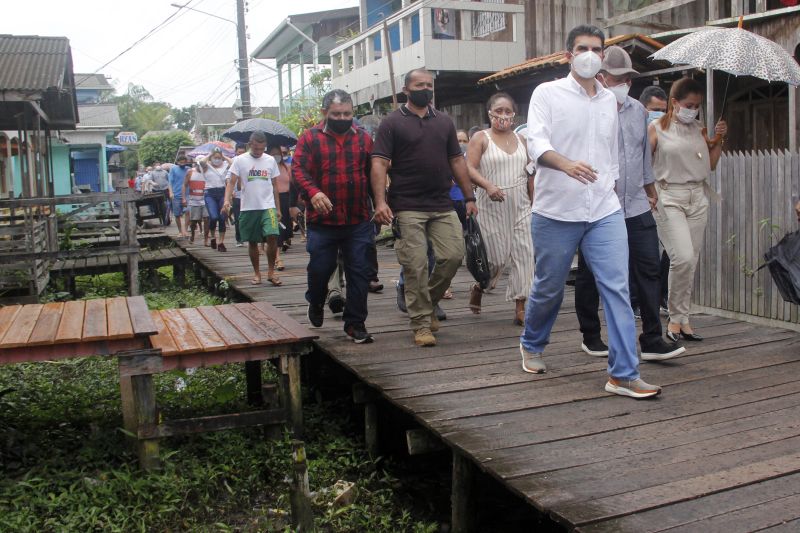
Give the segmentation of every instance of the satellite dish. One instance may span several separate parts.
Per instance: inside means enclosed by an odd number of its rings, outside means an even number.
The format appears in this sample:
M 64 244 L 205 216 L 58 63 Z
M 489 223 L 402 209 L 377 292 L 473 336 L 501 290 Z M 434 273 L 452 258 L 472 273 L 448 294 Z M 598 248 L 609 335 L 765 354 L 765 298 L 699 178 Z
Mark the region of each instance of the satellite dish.
M 251 109 L 251 114 L 252 116 L 256 116 L 261 114 L 263 113 L 263 109 L 259 107 L 254 107 L 256 108 Z

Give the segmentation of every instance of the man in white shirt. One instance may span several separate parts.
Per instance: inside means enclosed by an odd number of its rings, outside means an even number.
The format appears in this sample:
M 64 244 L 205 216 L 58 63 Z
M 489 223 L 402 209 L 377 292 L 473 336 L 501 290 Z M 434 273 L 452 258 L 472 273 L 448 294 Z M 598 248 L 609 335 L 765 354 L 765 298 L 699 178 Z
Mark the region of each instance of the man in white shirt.
M 595 79 L 602 65 L 604 34 L 599 28 L 583 25 L 570 30 L 567 41 L 567 57 L 571 66 L 571 73 L 562 79 L 540 85 L 533 91 L 528 114 L 528 149 L 531 159 L 538 162 L 532 220 L 536 264 L 534 282 L 526 310 L 525 326 L 520 343 L 523 370 L 530 373 L 541 373 L 547 371 L 542 356 L 563 299 L 564 287 L 576 249 L 580 249 L 596 278 L 608 322 L 609 350 L 607 392 L 638 398 L 652 397 L 660 393 L 660 388 L 646 383 L 639 377 L 636 344 L 636 328 L 629 298 L 627 233 L 623 214 L 614 186 L 619 174 L 618 151 L 618 118 L 616 97 Z
M 254 273 L 252 284 L 256 285 L 261 283 L 261 275 L 259 267 L 259 243 L 267 242 L 266 254 L 268 262 L 267 280 L 274 286 L 283 285 L 275 273 L 275 265 L 277 250 L 277 237 L 279 233 L 280 211 L 279 197 L 276 191 L 276 180 L 279 170 L 277 163 L 273 157 L 265 153 L 267 141 L 266 135 L 258 130 L 251 134 L 249 141 L 249 151 L 234 158 L 230 170 L 230 178 L 227 182 L 222 210 L 226 215 L 230 212 L 233 192 L 239 183 L 241 187 L 241 211 L 239 221 L 240 235 L 243 241 L 247 241 L 249 254 Z

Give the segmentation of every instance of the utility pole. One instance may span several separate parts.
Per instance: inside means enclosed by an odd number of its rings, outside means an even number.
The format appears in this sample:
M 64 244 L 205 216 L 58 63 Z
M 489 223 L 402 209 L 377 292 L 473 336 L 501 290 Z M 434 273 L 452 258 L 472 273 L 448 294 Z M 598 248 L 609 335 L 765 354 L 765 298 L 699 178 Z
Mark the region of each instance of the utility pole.
M 385 52 L 387 55 L 389 74 L 392 94 L 393 109 L 398 109 L 398 103 L 395 79 L 393 62 L 390 38 L 388 28 L 388 26 L 385 15 L 382 13 L 379 15 L 383 15 L 383 33 Z
M 247 52 L 245 16 L 245 0 L 236 0 L 237 8 L 237 17 L 238 57 L 239 82 L 241 106 L 242 118 L 245 119 L 251 118 L 250 84 L 249 79 L 249 64 Z

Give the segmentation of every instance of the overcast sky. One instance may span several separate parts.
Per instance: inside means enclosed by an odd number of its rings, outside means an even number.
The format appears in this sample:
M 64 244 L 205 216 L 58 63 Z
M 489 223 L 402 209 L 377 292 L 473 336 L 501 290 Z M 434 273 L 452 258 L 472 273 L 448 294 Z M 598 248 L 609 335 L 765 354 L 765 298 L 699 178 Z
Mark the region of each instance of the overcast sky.
M 181 107 L 200 102 L 221 106 L 232 105 L 235 98 L 238 75 L 234 61 L 238 57 L 235 25 L 195 12 L 183 11 L 151 36 L 102 70 L 113 82 L 121 94 L 130 82 L 142 85 L 157 99 Z M 70 40 L 75 72 L 93 72 L 177 11 L 170 3 L 185 4 L 186 0 L 23 0 L 6 7 L 0 20 L 0 33 L 18 35 L 65 36 Z M 248 54 L 252 52 L 281 21 L 290 15 L 358 5 L 358 0 L 247 0 Z M 277 106 L 277 86 L 274 73 L 263 67 L 250 63 L 251 101 L 260 106 Z M 236 0 L 194 0 L 188 5 L 232 20 L 236 20 Z

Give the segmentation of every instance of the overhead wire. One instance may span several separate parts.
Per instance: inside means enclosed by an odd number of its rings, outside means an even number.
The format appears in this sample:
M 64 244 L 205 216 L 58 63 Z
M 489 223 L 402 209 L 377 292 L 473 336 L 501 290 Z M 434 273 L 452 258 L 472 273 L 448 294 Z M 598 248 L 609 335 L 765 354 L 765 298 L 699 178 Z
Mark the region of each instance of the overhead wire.
M 181 9 L 171 14 L 165 19 L 149 31 L 142 37 L 137 40 L 115 56 L 113 58 L 102 65 L 89 75 L 80 80 L 76 80 L 76 85 L 89 79 L 93 75 L 100 73 L 103 69 L 124 55 L 168 24 L 179 15 L 183 13 Z M 196 0 L 188 0 L 184 6 L 185 7 Z

